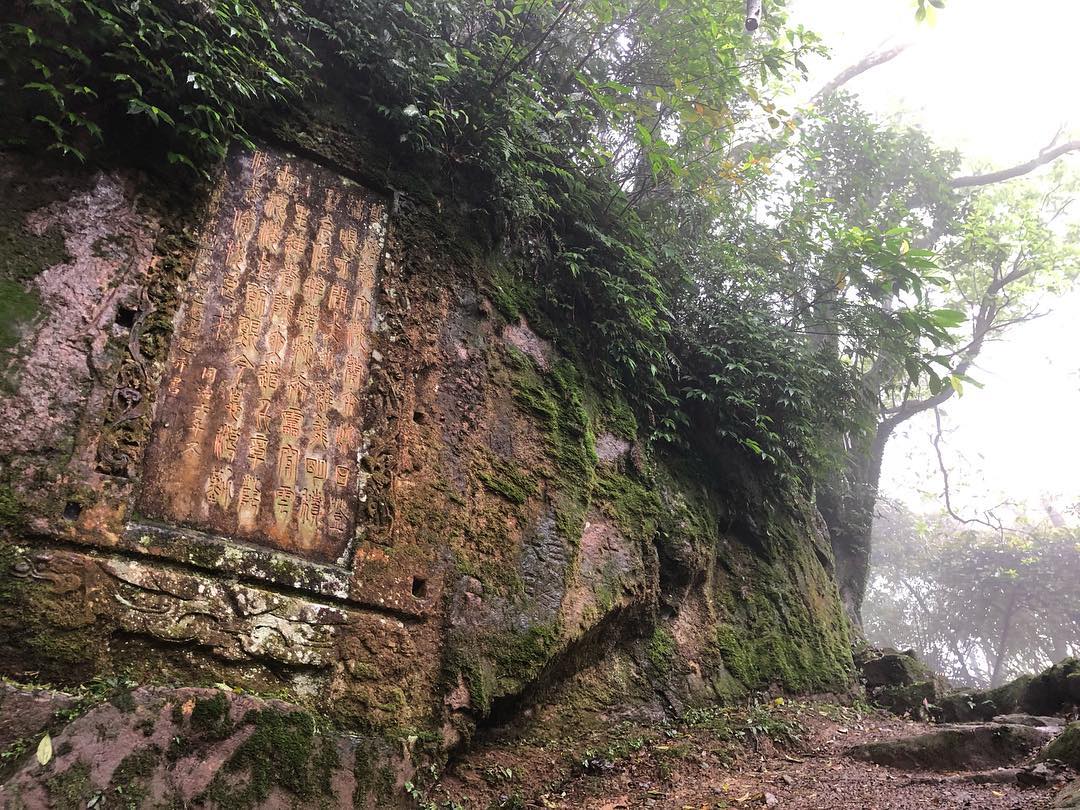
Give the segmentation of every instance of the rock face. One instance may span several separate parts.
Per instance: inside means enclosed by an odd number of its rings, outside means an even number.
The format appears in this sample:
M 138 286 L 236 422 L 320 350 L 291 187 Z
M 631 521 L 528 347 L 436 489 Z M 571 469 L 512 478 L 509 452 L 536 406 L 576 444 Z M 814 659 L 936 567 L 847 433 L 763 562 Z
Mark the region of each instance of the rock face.
M 22 689 L 6 683 L 0 683 L 0 750 L 8 750 L 24 741 L 35 739 L 51 724 L 57 714 L 71 710 L 76 704 L 76 700 L 66 694 L 48 689 Z
M 118 173 L 48 179 L 9 156 L 0 161 L 1 199 L 26 202 L 0 221 L 0 245 L 17 245 L 21 276 L 2 279 L 33 303 L 13 326 L 14 344 L 5 350 L 0 448 L 0 675 L 72 685 L 124 675 L 141 684 L 224 684 L 281 696 L 313 717 L 370 733 L 381 759 L 439 757 L 493 719 L 505 721 L 581 671 L 594 672 L 612 701 L 659 714 L 773 685 L 799 691 L 845 690 L 853 683 L 848 630 L 832 578 L 829 546 L 814 508 L 794 497 L 773 497 L 741 467 L 705 470 L 693 457 L 649 453 L 627 404 L 589 376 L 588 362 L 562 355 L 521 316 L 507 290 L 488 283 L 480 270 L 494 260 L 435 208 L 401 205 L 314 162 L 277 151 L 232 153 L 210 197 L 180 205 L 138 178 Z M 200 740 L 221 765 L 259 731 L 230 696 L 230 738 Z M 66 780 L 107 790 L 122 762 L 81 767 L 71 754 L 56 756 Z M 135 698 L 139 723 L 164 729 L 175 698 L 152 690 Z M 17 781 L 26 796 L 47 794 L 46 774 L 20 760 Z M 152 777 L 152 795 L 199 793 Z M 348 764 L 353 750 L 339 739 L 326 749 Z
M 985 770 L 1019 763 L 1051 738 L 1054 732 L 1022 725 L 973 724 L 946 727 L 918 736 L 863 745 L 852 748 L 849 753 L 855 758 L 899 769 L 939 771 Z

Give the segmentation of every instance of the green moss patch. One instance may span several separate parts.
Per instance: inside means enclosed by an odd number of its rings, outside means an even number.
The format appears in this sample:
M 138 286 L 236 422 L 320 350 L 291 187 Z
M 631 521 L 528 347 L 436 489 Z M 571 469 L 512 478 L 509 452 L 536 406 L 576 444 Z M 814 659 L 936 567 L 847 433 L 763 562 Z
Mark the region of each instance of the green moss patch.
M 648 658 L 653 667 L 660 673 L 665 673 L 670 670 L 676 651 L 676 645 L 674 637 L 670 631 L 662 627 L 657 627 L 650 638 L 646 650 Z
M 36 182 L 17 183 L 9 179 L 0 183 L 0 198 L 5 202 L 0 209 L 0 277 L 16 282 L 28 282 L 45 269 L 69 260 L 62 233 L 58 227 L 52 226 L 40 235 L 32 233 L 26 226 L 26 215 L 43 207 L 63 196 L 59 190 L 48 184 Z
M 489 454 L 487 461 L 487 469 L 477 470 L 477 477 L 488 489 L 500 495 L 513 504 L 522 505 L 537 491 L 537 484 L 535 479 L 512 462 L 497 458 Z
M 340 764 L 340 758 L 334 742 L 318 732 L 316 718 L 309 713 L 300 711 L 285 713 L 271 709 L 249 711 L 243 721 L 243 725 L 254 725 L 254 731 L 226 764 L 224 770 L 229 774 L 247 774 L 246 784 L 236 784 L 219 772 L 203 796 L 220 806 L 243 810 L 256 807 L 267 800 L 274 788 L 279 788 L 309 806 L 318 806 L 318 800 L 329 800 L 332 795 L 331 779 L 334 771 Z
M 44 782 L 49 796 L 50 806 L 54 810 L 84 810 L 87 806 L 87 802 L 92 798 L 94 791 L 90 778 L 90 766 L 80 759 L 65 771 L 50 777 Z
M 106 802 L 107 806 L 130 808 L 140 808 L 149 794 L 149 781 L 155 770 L 162 761 L 162 752 L 155 745 L 127 755 L 120 763 L 114 772 L 110 781 L 108 792 L 111 796 L 111 800 Z
M 26 327 L 32 323 L 40 312 L 41 303 L 37 293 L 26 287 L 24 283 L 0 277 L 0 359 L 18 344 Z
M 229 736 L 234 728 L 229 715 L 229 703 L 225 694 L 219 691 L 211 698 L 196 700 L 191 713 L 191 727 L 194 732 L 208 739 L 220 740 Z
M 560 635 L 557 624 L 534 625 L 523 631 L 495 633 L 468 646 L 456 653 L 449 668 L 450 680 L 456 680 L 459 673 L 468 688 L 473 706 L 482 713 L 487 713 L 496 698 L 517 693 L 536 678 L 550 660 L 559 642 Z
M 514 401 L 520 409 L 536 419 L 554 466 L 556 523 L 560 535 L 574 544 L 579 540 L 595 480 L 597 460 L 593 427 L 587 407 L 584 381 L 578 369 L 568 360 L 558 360 L 548 372 L 541 371 L 530 358 L 513 349 L 508 349 L 506 355 L 510 367 Z

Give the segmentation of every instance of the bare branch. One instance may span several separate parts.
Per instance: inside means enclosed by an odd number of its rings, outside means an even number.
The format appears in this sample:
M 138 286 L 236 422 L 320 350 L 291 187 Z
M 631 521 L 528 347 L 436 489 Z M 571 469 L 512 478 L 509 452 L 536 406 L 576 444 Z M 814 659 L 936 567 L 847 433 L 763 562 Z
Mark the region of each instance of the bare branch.
M 912 43 L 903 43 L 887 50 L 871 52 L 858 62 L 842 71 L 815 94 L 811 100 L 812 104 L 817 105 L 844 85 L 872 68 L 890 61 L 905 51 Z
M 954 178 L 949 184 L 954 188 L 963 188 L 987 185 L 1005 181 L 1028 174 L 1043 165 L 1051 163 L 1064 155 L 1073 152 L 1080 151 L 1080 140 L 1073 140 L 1060 145 L 1044 148 L 1034 159 L 1003 170 L 982 174 L 965 176 Z
M 943 481 L 944 500 L 947 513 L 955 520 L 964 525 L 977 524 L 983 525 L 999 533 L 999 535 L 1003 540 L 1005 531 L 1000 519 L 990 509 L 987 513 L 987 517 L 992 517 L 995 523 L 977 518 L 962 518 L 954 511 L 951 500 L 949 476 L 941 448 L 943 434 L 940 409 L 935 406 L 934 410 L 936 431 L 932 441 Z

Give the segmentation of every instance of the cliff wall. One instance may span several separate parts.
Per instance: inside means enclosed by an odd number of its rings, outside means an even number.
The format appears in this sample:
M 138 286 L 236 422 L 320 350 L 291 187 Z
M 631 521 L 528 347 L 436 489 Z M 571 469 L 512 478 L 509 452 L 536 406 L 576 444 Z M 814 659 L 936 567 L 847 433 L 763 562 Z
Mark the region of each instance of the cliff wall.
M 321 734 L 353 734 L 309 769 L 350 773 L 352 782 L 317 782 L 324 795 L 348 793 L 358 806 L 385 806 L 417 763 L 444 757 L 485 728 L 539 709 L 554 722 L 578 722 L 601 711 L 680 716 L 687 708 L 770 687 L 798 692 L 843 691 L 853 683 L 848 631 L 832 575 L 830 551 L 817 510 L 795 495 L 772 492 L 743 460 L 704 463 L 692 450 L 655 448 L 622 397 L 591 371 L 590 348 L 561 337 L 557 323 L 530 312 L 527 257 L 507 255 L 471 233 L 469 219 L 433 198 L 383 186 L 299 138 L 292 145 L 233 151 L 206 191 L 182 199 L 140 173 L 118 169 L 78 174 L 5 153 L 0 162 L 0 274 L 5 322 L 0 330 L 0 525 L 0 674 L 17 682 L 73 689 L 105 683 L 93 696 L 113 698 L 136 686 L 133 717 L 150 730 L 159 722 L 207 747 L 244 726 L 247 740 L 306 729 L 291 711 L 321 720 Z M 36 800 L 111 785 L 121 762 L 91 767 L 70 750 L 40 773 L 26 744 L 40 726 L 10 740 L 4 775 Z M 240 802 L 218 783 L 220 806 L 256 806 L 275 793 L 306 795 L 279 775 Z M 193 725 L 192 711 L 222 715 L 214 694 L 185 687 L 232 689 L 219 736 Z M 217 755 L 223 774 L 253 769 L 251 746 L 237 742 Z M 157 796 L 210 796 L 207 780 L 156 785 Z M 169 753 L 155 743 L 142 766 L 149 774 Z

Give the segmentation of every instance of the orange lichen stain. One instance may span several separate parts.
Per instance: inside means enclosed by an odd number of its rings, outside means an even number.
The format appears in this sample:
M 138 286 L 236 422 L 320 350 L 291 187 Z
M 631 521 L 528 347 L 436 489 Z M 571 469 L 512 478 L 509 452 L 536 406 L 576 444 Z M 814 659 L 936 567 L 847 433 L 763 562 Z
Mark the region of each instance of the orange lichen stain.
M 372 548 L 370 549 L 359 549 L 356 553 L 356 557 L 358 561 L 371 562 L 384 562 L 390 559 L 383 548 Z

